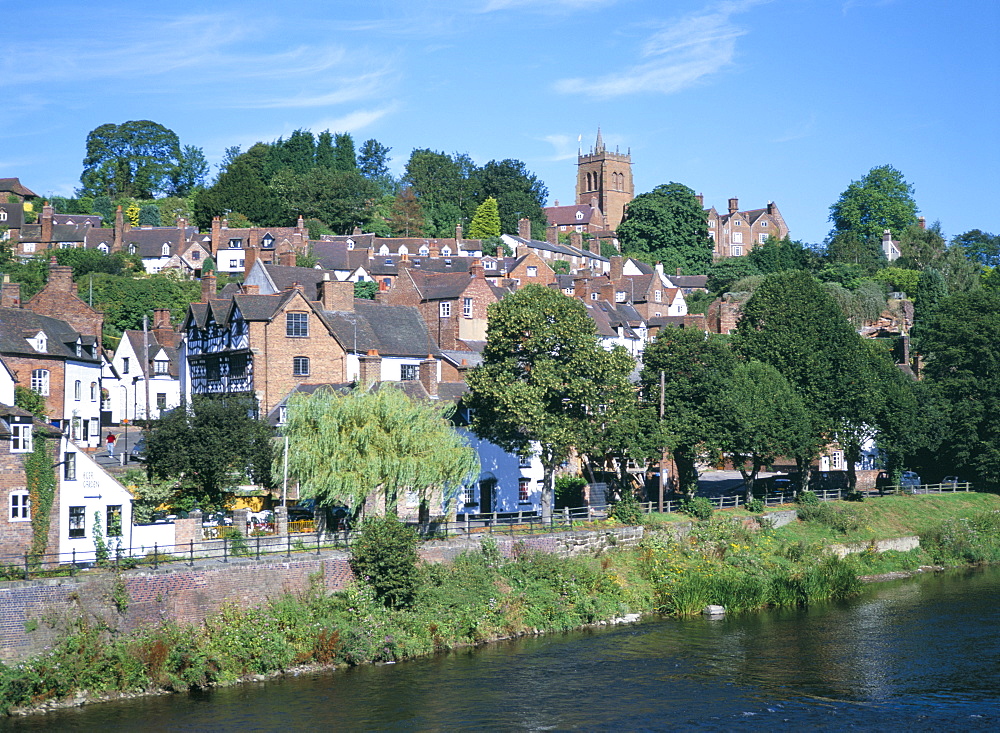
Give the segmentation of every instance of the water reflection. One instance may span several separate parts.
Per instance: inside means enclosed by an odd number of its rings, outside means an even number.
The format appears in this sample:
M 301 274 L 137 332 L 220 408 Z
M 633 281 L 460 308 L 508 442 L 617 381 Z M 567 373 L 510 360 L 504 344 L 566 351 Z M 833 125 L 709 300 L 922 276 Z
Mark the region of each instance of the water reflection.
M 186 696 L 165 697 L 66 711 L 39 718 L 0 723 L 0 730 L 71 729 L 85 731 L 144 730 L 482 730 L 711 730 L 797 728 L 884 730 L 905 726 L 912 730 L 967 730 L 1000 728 L 1000 637 L 997 633 L 1000 569 L 936 576 L 872 587 L 856 601 L 715 620 L 652 621 L 634 626 L 515 641 L 398 665 L 366 667 Z

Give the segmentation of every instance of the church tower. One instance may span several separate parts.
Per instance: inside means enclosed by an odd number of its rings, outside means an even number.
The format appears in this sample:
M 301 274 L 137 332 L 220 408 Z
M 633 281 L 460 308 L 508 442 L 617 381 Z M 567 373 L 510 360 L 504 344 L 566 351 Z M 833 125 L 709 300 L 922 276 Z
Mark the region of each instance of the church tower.
M 623 219 L 626 205 L 634 198 L 630 153 L 620 154 L 617 149 L 612 153 L 605 148 L 599 127 L 595 145 L 586 156 L 581 151 L 578 157 L 578 170 L 576 188 L 576 204 L 581 205 L 589 205 L 596 201 L 598 207 L 604 215 L 607 229 L 615 230 Z

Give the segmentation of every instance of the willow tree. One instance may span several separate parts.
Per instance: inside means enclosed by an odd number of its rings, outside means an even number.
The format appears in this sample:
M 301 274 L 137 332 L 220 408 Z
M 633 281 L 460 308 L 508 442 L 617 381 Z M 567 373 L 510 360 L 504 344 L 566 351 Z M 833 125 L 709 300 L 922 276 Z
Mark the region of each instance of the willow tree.
M 397 514 L 399 491 L 414 490 L 420 497 L 422 519 L 428 516 L 430 498 L 437 492 L 461 484 L 479 471 L 477 455 L 452 428 L 447 418 L 453 406 L 410 399 L 401 389 L 383 384 L 376 390 L 364 385 L 346 393 L 323 388 L 312 394 L 294 394 L 288 402 L 288 420 L 284 432 L 289 441 L 288 471 L 300 484 L 300 495 L 326 507 L 346 504 L 357 515 L 369 499 L 384 501 L 386 514 Z

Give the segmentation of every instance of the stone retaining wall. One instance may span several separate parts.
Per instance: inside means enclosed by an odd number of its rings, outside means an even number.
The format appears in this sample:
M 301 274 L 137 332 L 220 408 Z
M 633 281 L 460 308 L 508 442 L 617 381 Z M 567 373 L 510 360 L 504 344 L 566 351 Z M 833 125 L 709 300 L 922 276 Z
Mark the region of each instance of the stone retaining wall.
M 291 559 L 266 557 L 261 560 L 240 559 L 195 561 L 194 566 L 176 562 L 157 569 L 128 570 L 117 576 L 112 572 L 86 571 L 73 578 L 43 579 L 0 583 L 0 660 L 10 662 L 41 653 L 75 622 L 84 619 L 126 632 L 165 621 L 196 625 L 228 603 L 247 606 L 263 603 L 268 597 L 307 590 L 311 583 L 320 583 L 329 591 L 343 589 L 353 577 L 346 552 L 326 552 L 321 556 L 299 553 Z M 449 562 L 465 551 L 478 549 L 485 536 L 494 538 L 502 555 L 512 557 L 522 548 L 566 556 L 597 553 L 613 547 L 636 545 L 643 537 L 643 527 L 625 527 L 530 536 L 483 534 L 424 543 L 419 553 L 428 562 Z
M 906 552 L 920 547 L 919 537 L 915 536 L 902 537 L 875 541 L 866 543 L 864 542 L 828 545 L 827 550 L 833 554 L 843 557 L 849 554 L 859 554 L 871 548 L 878 552 L 891 551 Z

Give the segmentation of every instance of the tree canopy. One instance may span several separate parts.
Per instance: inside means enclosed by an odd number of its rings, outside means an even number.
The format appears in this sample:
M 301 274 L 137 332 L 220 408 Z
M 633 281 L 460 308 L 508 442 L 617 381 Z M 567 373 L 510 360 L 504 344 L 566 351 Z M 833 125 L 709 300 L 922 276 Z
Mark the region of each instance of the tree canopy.
M 80 194 L 97 196 L 151 198 L 170 189 L 170 181 L 181 160 L 181 150 L 177 134 L 158 123 L 146 120 L 124 122 L 120 125 L 109 123 L 97 127 L 88 134 L 86 142 L 86 156 L 83 162 Z
M 289 440 L 289 471 L 300 483 L 301 495 L 323 506 L 348 505 L 356 514 L 370 501 L 384 504 L 386 513 L 396 514 L 400 492 L 415 491 L 421 499 L 421 514 L 428 515 L 430 502 L 436 494 L 457 488 L 478 471 L 478 458 L 446 420 L 451 406 L 413 400 L 397 387 L 383 384 L 376 389 L 364 384 L 345 394 L 329 389 L 321 389 L 310 395 L 294 393 L 288 403 L 288 421 L 283 431 Z
M 496 199 L 491 196 L 486 199 L 476 210 L 469 227 L 468 236 L 475 239 L 485 239 L 493 237 L 499 237 L 501 233 L 501 223 Z
M 224 493 L 248 479 L 267 488 L 271 487 L 272 457 L 272 430 L 266 423 L 256 419 L 257 403 L 253 398 L 236 396 L 216 397 L 195 396 L 189 408 L 183 403 L 154 422 L 148 434 L 146 453 L 148 469 L 153 477 L 165 478 L 170 477 L 179 478 L 203 507 L 222 507 Z
M 918 208 L 913 197 L 913 187 L 905 181 L 902 173 L 889 164 L 873 168 L 859 181 L 853 181 L 830 208 L 830 220 L 833 224 L 831 238 L 851 233 L 860 242 L 880 241 L 884 231 L 888 230 L 898 236 L 909 226 L 917 223 Z
M 476 435 L 512 452 L 528 453 L 532 442 L 540 443 L 540 457 L 545 473 L 542 492 L 542 515 L 551 514 L 554 485 L 554 469 L 567 458 L 572 448 L 589 442 L 592 437 L 592 423 L 612 392 L 624 383 L 635 362 L 622 350 L 606 351 L 597 343 L 596 328 L 583 303 L 549 288 L 530 284 L 489 307 L 489 321 L 483 365 L 471 371 L 466 379 L 470 390 L 466 403 L 474 412 L 471 428 Z
M 674 271 L 677 267 L 688 273 L 703 273 L 712 263 L 713 244 L 708 234 L 707 220 L 701 205 L 691 189 L 679 183 L 672 182 L 658 186 L 650 192 L 641 194 L 629 203 L 624 219 L 617 231 L 623 253 L 650 262 L 661 261 L 666 271 Z

